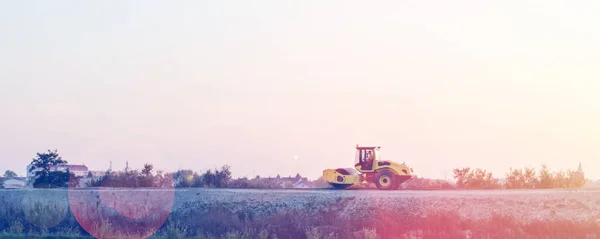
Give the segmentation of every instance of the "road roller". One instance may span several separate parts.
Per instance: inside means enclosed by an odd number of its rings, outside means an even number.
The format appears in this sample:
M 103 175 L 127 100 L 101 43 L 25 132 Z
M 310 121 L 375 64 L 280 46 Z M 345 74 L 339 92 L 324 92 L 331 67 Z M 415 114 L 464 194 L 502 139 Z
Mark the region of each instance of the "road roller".
M 323 179 L 329 183 L 335 189 L 346 189 L 363 184 L 369 184 L 374 183 L 379 190 L 394 190 L 399 188 L 401 184 L 413 178 L 413 169 L 409 167 L 404 163 L 398 163 L 391 161 L 381 159 L 380 152 L 381 146 L 362 146 L 356 145 L 356 151 L 355 164 L 353 168 L 347 168 L 327 169 L 323 171 Z

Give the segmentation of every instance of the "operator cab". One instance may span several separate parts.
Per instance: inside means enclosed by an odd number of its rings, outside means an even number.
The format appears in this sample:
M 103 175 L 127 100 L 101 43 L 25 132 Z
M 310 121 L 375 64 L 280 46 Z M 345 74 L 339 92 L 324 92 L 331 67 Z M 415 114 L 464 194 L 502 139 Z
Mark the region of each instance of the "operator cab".
M 355 167 L 356 167 L 360 166 L 360 170 L 373 170 L 373 166 L 376 161 L 379 161 L 379 151 L 380 147 L 379 146 L 371 147 L 359 147 L 357 144 L 356 150 Z

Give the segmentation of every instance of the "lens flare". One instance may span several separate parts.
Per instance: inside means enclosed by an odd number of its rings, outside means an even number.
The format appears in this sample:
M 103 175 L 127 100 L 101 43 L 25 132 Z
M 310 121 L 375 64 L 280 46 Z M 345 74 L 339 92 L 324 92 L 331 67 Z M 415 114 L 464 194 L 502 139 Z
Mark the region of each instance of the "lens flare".
M 167 174 L 163 177 L 156 177 L 152 188 L 125 188 L 107 187 L 105 182 L 102 182 L 101 187 L 96 190 L 80 190 L 69 188 L 69 204 L 74 217 L 78 222 L 88 233 L 97 238 L 146 238 L 154 234 L 165 222 L 172 210 L 175 194 L 174 185 L 172 175 Z

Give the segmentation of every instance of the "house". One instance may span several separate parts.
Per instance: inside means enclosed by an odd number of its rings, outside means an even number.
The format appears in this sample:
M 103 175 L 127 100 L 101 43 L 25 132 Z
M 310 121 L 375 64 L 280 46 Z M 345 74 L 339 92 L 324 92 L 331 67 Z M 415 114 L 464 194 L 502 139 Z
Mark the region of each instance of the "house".
M 3 187 L 7 189 L 17 189 L 24 188 L 26 187 L 26 183 L 23 181 L 15 179 L 10 179 L 3 182 Z
M 89 172 L 89 169 L 84 165 L 78 165 L 62 164 L 60 165 L 52 166 L 49 171 L 61 171 L 66 173 L 67 169 L 76 176 L 81 177 L 87 177 Z M 41 171 L 41 170 L 42 169 L 38 168 L 33 169 L 33 165 L 29 164 L 27 167 L 27 178 L 31 178 L 35 177 L 36 173 L 36 172 Z
M 275 180 L 278 185 L 283 188 L 308 188 L 310 187 L 308 181 L 308 179 L 299 175 L 296 175 L 296 177 L 280 177 L 279 174 Z
M 35 177 L 36 173 L 39 171 L 41 171 L 41 168 L 37 168 L 33 169 L 35 167 L 31 164 L 30 164 L 26 167 L 27 177 L 28 178 L 32 179 L 31 178 Z
M 293 187 L 297 189 L 306 189 L 311 188 L 310 183 L 309 184 L 308 180 L 300 180 L 293 184 Z
M 594 180 L 588 180 L 583 187 L 584 188 L 592 188 L 596 189 L 600 188 L 600 180 L 592 181 Z
M 75 175 L 75 176 L 80 177 L 87 177 L 89 171 L 86 165 L 77 165 L 61 164 L 63 165 L 59 165 L 51 167 L 51 171 L 59 171 L 66 172 L 67 170 Z

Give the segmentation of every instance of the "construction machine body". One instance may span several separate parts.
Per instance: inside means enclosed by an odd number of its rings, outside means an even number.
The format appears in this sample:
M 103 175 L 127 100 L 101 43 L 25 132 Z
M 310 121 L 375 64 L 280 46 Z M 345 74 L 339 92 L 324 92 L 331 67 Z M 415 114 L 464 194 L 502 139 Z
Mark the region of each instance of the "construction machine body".
M 381 159 L 380 152 L 380 146 L 357 146 L 356 151 L 355 163 L 354 168 L 348 168 L 328 169 L 323 171 L 323 179 L 327 181 L 331 186 L 337 189 L 344 189 L 364 183 L 375 183 L 378 189 L 387 190 L 397 189 L 403 183 L 409 180 L 413 177 L 413 170 L 403 163 L 401 164 L 394 162 Z

